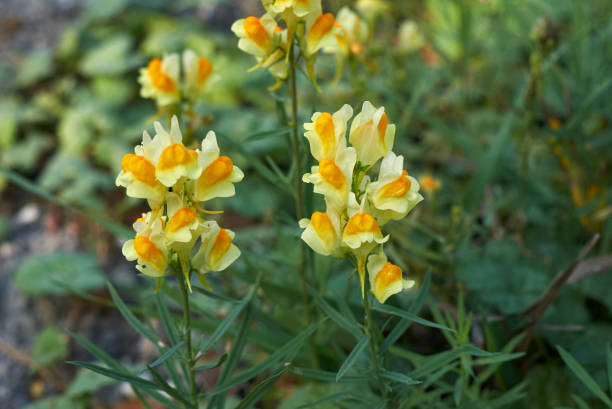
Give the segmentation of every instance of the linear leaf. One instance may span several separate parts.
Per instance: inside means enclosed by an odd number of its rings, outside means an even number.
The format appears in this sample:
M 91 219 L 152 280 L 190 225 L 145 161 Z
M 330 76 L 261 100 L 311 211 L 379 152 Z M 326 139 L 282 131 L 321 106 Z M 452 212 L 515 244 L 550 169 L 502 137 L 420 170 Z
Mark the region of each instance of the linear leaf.
M 207 340 L 204 344 L 200 349 L 200 352 L 203 354 L 223 336 L 227 332 L 231 325 L 240 313 L 244 308 L 250 301 L 255 291 L 256 287 L 253 287 L 246 297 L 230 311 L 226 317 L 217 327 L 211 336 Z
M 405 318 L 401 318 L 394 328 L 386 337 L 378 351 L 378 355 L 381 355 L 388 350 L 389 347 L 393 345 L 410 326 L 413 321 Z M 418 314 L 424 304 L 428 294 L 431 281 L 431 269 L 428 269 L 418 294 L 414 301 L 407 311 L 412 314 Z
M 357 324 L 351 321 L 344 316 L 335 309 L 321 297 L 321 295 L 315 290 L 311 288 L 308 290 L 313 297 L 317 305 L 337 324 L 348 332 L 352 334 L 356 339 L 360 339 L 362 336 L 362 332 Z
M 608 345 L 607 348 L 607 373 L 609 385 L 609 389 L 611 396 L 612 394 L 612 349 L 610 345 Z
M 160 317 L 171 345 L 176 345 L 179 341 L 178 331 L 174 322 L 171 318 L 171 316 L 164 298 L 165 293 L 159 292 L 156 295 L 156 302 L 159 311 Z M 174 383 L 181 392 L 186 393 L 186 391 L 180 378 L 175 368 L 171 363 L 167 362 L 165 365 Z M 179 363 L 186 380 L 188 376 L 188 371 L 184 361 L 179 359 Z
M 597 383 L 588 373 L 583 366 L 578 363 L 573 356 L 563 349 L 561 346 L 557 345 L 556 347 L 562 359 L 574 374 L 583 382 L 586 387 L 609 407 L 612 408 L 612 401 L 604 392 Z
M 159 365 L 166 361 L 168 359 L 178 351 L 180 347 L 182 347 L 184 343 L 184 341 L 180 341 L 180 342 L 170 348 L 169 348 L 156 360 L 149 365 L 147 366 L 152 367 L 154 367 Z
M 273 387 L 278 378 L 285 372 L 287 371 L 288 367 L 284 367 L 263 381 L 253 388 L 241 402 L 234 409 L 249 409 L 253 407 L 265 394 L 269 389 Z
M 392 314 L 405 319 L 410 320 L 414 322 L 422 325 L 445 330 L 454 331 L 450 328 L 421 318 L 414 314 L 389 305 L 381 304 L 376 304 L 373 309 L 385 313 Z
M 525 352 L 517 352 L 515 353 L 507 354 L 503 354 L 496 356 L 479 358 L 474 360 L 473 365 L 489 365 L 501 363 L 513 360 L 521 357 L 525 355 Z
M 229 354 L 225 353 L 215 362 L 214 362 L 206 364 L 202 364 L 195 366 L 194 370 L 196 371 L 203 370 L 207 370 L 216 368 L 220 366 L 227 360 Z
M 261 362 L 246 370 L 240 373 L 230 380 L 220 385 L 218 385 L 208 394 L 212 396 L 228 390 L 256 376 L 269 368 L 284 357 L 298 350 L 306 340 L 325 320 L 325 319 L 310 326 L 266 358 Z
M 170 386 L 161 375 L 150 366 L 147 366 L 147 368 L 153 377 L 157 385 L 165 392 L 169 395 L 181 402 L 187 405 L 191 405 L 191 403 L 186 399 L 175 389 Z
M 232 303 L 239 303 L 242 301 L 237 299 L 236 299 L 219 294 L 215 293 L 197 285 L 192 285 L 192 289 L 196 292 L 198 292 L 208 297 L 216 299 L 222 301 Z
M 217 385 L 225 383 L 234 371 L 241 357 L 247 341 L 249 331 L 253 316 L 253 310 L 252 303 L 248 303 L 239 331 L 233 346 L 229 354 L 226 365 L 222 369 L 218 380 Z M 207 408 L 212 409 L 216 403 L 218 409 L 223 409 L 225 406 L 225 394 L 220 394 L 213 397 Z
M 296 409 L 300 409 L 313 408 L 319 407 L 322 403 L 338 401 L 344 400 L 350 397 L 350 395 L 346 393 L 336 393 L 310 403 L 298 406 Z
M 338 382 L 355 363 L 357 359 L 362 352 L 368 344 L 369 340 L 368 336 L 362 335 L 362 337 L 341 366 L 336 375 L 336 382 Z
M 381 374 L 382 377 L 389 379 L 396 382 L 403 383 L 409 385 L 420 384 L 421 382 L 414 379 L 404 374 L 398 372 L 392 371 L 383 370 Z
M 86 362 L 76 361 L 67 361 L 67 363 L 85 368 L 117 380 L 127 382 L 131 384 L 142 388 L 147 389 L 160 390 L 159 386 L 153 382 L 136 376 L 125 372 L 121 372 L 90 363 Z
M 334 372 L 320 370 L 307 368 L 295 367 L 291 367 L 292 372 L 297 375 L 306 378 L 326 382 L 336 382 L 336 373 Z M 351 383 L 369 381 L 370 377 L 363 375 L 358 375 L 352 376 L 346 375 L 337 383 Z
M 159 340 L 158 336 L 153 331 L 148 328 L 141 322 L 135 316 L 124 303 L 111 283 L 107 281 L 107 284 L 113 300 L 120 312 L 127 321 L 142 335 L 156 345 Z

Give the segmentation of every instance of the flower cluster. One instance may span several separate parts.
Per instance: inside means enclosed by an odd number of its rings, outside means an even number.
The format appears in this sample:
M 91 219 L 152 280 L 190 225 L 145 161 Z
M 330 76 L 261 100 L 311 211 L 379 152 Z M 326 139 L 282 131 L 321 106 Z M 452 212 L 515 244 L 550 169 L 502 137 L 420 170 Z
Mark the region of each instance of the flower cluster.
M 172 262 L 179 263 L 188 283 L 193 269 L 201 280 L 205 284 L 204 275 L 210 271 L 220 271 L 229 266 L 241 253 L 233 243 L 234 233 L 219 226 L 216 221 L 205 221 L 202 214 L 209 213 L 198 204 L 219 197 L 229 197 L 235 194 L 234 184 L 243 179 L 243 172 L 226 156 L 221 156 L 215 133 L 210 131 L 201 144 L 201 149 L 189 149 L 183 145 L 178 120 L 174 115 L 169 132 L 158 122 L 154 123 L 156 134 L 153 138 L 145 131 L 141 145 L 136 146 L 134 152 L 124 155 L 121 164 L 122 169 L 116 180 L 116 185 L 125 187 L 129 197 L 146 199 L 151 209 L 135 222 L 133 226 L 136 232 L 135 238 L 126 242 L 123 247 L 123 254 L 129 261 L 138 260 L 137 269 L 147 276 L 162 277 Z M 192 251 L 199 238 L 201 242 L 198 252 L 192 258 Z
M 312 122 L 304 123 L 305 135 L 309 142 L 311 154 L 318 162 L 318 166 L 313 166 L 310 173 L 303 174 L 303 182 L 314 184 L 314 192 L 324 195 L 326 206 L 325 212 L 314 212 L 310 219 L 301 219 L 298 224 L 304 229 L 301 238 L 316 252 L 323 255 L 353 258 L 357 265 L 363 296 L 365 291 L 366 264 L 369 275 L 370 289 L 382 304 L 388 297 L 412 285 L 410 281 L 404 280 L 401 269 L 388 261 L 381 246 L 390 238 L 382 234 L 381 227 L 389 221 L 404 218 L 423 198 L 419 193 L 419 183 L 403 169 L 403 157 L 392 152 L 396 125 L 390 124 L 383 107 L 375 108 L 369 101 L 363 103 L 362 111 L 353 118 L 348 135 L 351 146 L 347 146 L 346 135 L 349 121 L 353 115 L 352 107 L 345 105 L 334 114 L 317 112 L 311 118 Z M 382 158 L 378 178 L 373 182 L 367 172 Z M 377 245 L 380 251 L 375 252 Z
M 152 59 L 145 68 L 141 68 L 138 80 L 141 85 L 141 97 L 155 99 L 160 108 L 180 102 L 182 96 L 194 103 L 205 91 L 210 82 L 213 67 L 210 61 L 204 57 L 198 57 L 192 50 L 186 49 L 182 55 L 182 77 L 181 73 L 181 59 L 177 53 L 168 54 L 161 59 L 157 58 Z
M 359 16 L 345 7 L 341 9 L 337 20 L 332 13 L 322 13 L 321 0 L 261 0 L 267 12 L 260 18 L 252 16 L 234 22 L 231 29 L 239 39 L 238 48 L 256 57 L 257 63 L 251 70 L 262 67 L 267 68 L 278 81 L 273 88 L 280 86 L 288 77 L 288 69 L 290 49 L 296 38 L 301 54 L 305 59 L 308 72 L 314 83 L 314 63 L 320 50 L 343 58 L 351 52 L 359 52 L 368 34 L 367 24 L 361 20 Z M 278 24 L 279 19 L 284 22 L 285 29 Z

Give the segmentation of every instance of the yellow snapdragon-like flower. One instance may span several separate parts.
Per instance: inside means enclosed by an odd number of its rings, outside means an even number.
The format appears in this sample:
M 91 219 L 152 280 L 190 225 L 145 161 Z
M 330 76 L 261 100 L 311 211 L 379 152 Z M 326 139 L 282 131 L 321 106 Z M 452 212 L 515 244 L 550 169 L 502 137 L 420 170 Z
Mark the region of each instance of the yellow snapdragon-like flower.
M 220 271 L 225 269 L 231 264 L 240 256 L 241 252 L 233 242 L 235 235 L 231 230 L 222 228 L 214 221 L 205 222 L 205 230 L 201 237 L 201 247 L 192 259 L 192 266 L 197 270 L 199 274 L 205 274 L 211 271 Z
M 368 166 L 372 165 L 377 161 L 384 156 L 393 148 L 395 132 L 395 124 L 389 124 L 388 117 L 383 107 L 375 108 L 369 101 L 365 101 L 363 105 L 362 110 L 353 120 L 350 131 L 349 141 L 356 148 L 358 161 L 363 165 Z
M 160 277 L 164 275 L 166 271 L 168 263 L 168 249 L 163 232 L 164 220 L 160 217 L 152 220 L 154 213 L 150 212 L 135 222 L 134 227 L 137 233 L 135 238 L 124 243 L 122 251 L 127 260 L 132 261 L 136 259 L 138 263 L 136 268 L 144 274 L 153 277 Z
M 169 132 L 158 122 L 154 123 L 156 134 L 153 140 L 145 130 L 143 137 L 142 150 L 146 158 L 152 162 L 155 166 L 155 174 L 157 179 L 166 187 L 172 187 L 180 178 L 184 177 L 190 179 L 194 179 L 198 178 L 203 169 L 198 166 L 198 152 L 187 148 L 182 143 L 182 134 L 180 130 L 177 117 L 173 116 L 171 120 L 171 127 Z
M 312 156 L 317 160 L 330 159 L 334 159 L 338 150 L 346 147 L 346 137 L 347 123 L 353 114 L 353 110 L 349 105 L 345 104 L 342 108 L 333 114 L 325 112 L 317 112 L 312 115 L 311 122 L 303 124 L 306 131 L 304 136 L 308 139 Z
M 383 234 L 382 227 L 390 220 L 403 219 L 423 198 L 419 193 L 419 183 L 403 169 L 403 157 L 391 152 L 395 128 L 389 124 L 383 107 L 376 109 L 366 100 L 361 113 L 353 119 L 350 134 L 350 141 L 354 146 L 346 146 L 346 136 L 347 124 L 352 114 L 352 109 L 346 105 L 334 114 L 324 113 L 314 113 L 311 122 L 305 124 L 305 137 L 309 140 L 311 153 L 320 163 L 303 176 L 303 182 L 314 184 L 314 192 L 324 195 L 327 208 L 325 212 L 315 211 L 309 219 L 301 219 L 298 224 L 303 230 L 301 237 L 314 251 L 322 255 L 340 257 L 350 257 L 356 264 L 363 296 L 365 296 L 365 277 L 368 270 L 370 275 L 370 288 L 381 304 L 390 296 L 407 287 L 399 268 L 388 262 L 381 247 L 390 237 Z M 368 172 L 384 155 L 377 180 L 373 182 Z M 368 257 L 378 246 L 378 257 Z
M 205 57 L 199 57 L 196 53 L 188 49 L 183 52 L 182 59 L 185 82 L 185 93 L 191 100 L 195 100 L 204 93 L 206 87 L 211 81 L 213 70 L 213 64 Z
M 333 206 L 328 206 L 327 212 L 314 212 L 310 219 L 303 219 L 299 221 L 299 226 L 304 229 L 301 238 L 316 252 L 323 255 L 331 255 L 339 257 L 343 254 L 340 247 L 342 242 L 342 236 L 340 226 L 341 223 L 340 216 Z
M 319 11 L 321 8 L 321 0 L 262 0 L 262 3 L 266 9 L 275 14 L 280 14 L 285 20 L 296 20 L 304 17 L 311 13 Z
M 220 156 L 220 150 L 218 146 L 215 133 L 210 131 L 202 143 L 202 148 L 199 153 L 198 162 L 199 166 L 202 170 L 201 174 L 194 183 L 193 195 L 193 199 L 198 202 L 203 202 L 218 197 L 229 197 L 234 196 L 235 192 L 234 183 L 240 182 L 244 176 L 243 172 L 238 168 L 228 156 Z
M 368 257 L 367 267 L 370 283 L 370 289 L 380 303 L 384 303 L 389 297 L 406 289 L 413 287 L 415 283 L 413 280 L 407 280 L 403 279 L 402 270 L 398 266 L 388 262 L 387 257 L 382 251 L 378 254 L 373 254 Z
M 331 13 L 324 13 L 326 14 L 313 15 L 307 19 L 306 26 L 306 55 L 311 56 L 321 49 L 329 49 L 335 47 L 338 41 L 336 35 L 338 34 L 339 30 L 336 25 L 335 16 Z
M 156 208 L 160 206 L 164 198 L 165 188 L 156 177 L 154 164 L 141 153 L 127 154 L 122 158 L 121 165 L 122 169 L 115 181 L 116 185 L 126 187 L 128 197 L 147 199 L 151 207 Z
M 384 0 L 358 0 L 356 4 L 356 9 L 370 21 L 374 20 L 377 16 L 386 12 L 390 9 L 390 5 L 388 1 Z
M 141 91 L 141 96 L 145 98 L 155 98 L 159 106 L 165 106 L 173 104 L 180 100 L 179 84 L 180 76 L 180 63 L 178 54 L 173 53 L 162 58 L 164 59 L 155 58 L 150 61 L 146 68 L 140 69 L 139 82 L 142 86 Z
M 356 162 L 356 154 L 354 148 L 350 147 L 345 147 L 337 150 L 334 159 L 321 159 L 317 165 L 311 168 L 311 173 L 304 174 L 303 179 L 304 182 L 314 184 L 314 191 L 323 195 L 327 198 L 336 206 L 342 207 L 346 205 L 351 187 L 352 176 L 354 167 Z
M 354 54 L 359 54 L 361 53 L 368 38 L 369 32 L 368 24 L 356 13 L 349 8 L 345 6 L 340 9 L 337 18 L 337 23 L 339 24 L 343 38 L 339 39 L 339 44 L 343 47 L 339 50 L 346 55 L 349 51 Z
M 375 208 L 383 213 L 381 218 L 386 221 L 390 219 L 397 220 L 402 218 L 420 202 L 424 199 L 419 193 L 419 183 L 403 169 L 403 156 L 397 156 L 394 152 L 390 152 L 382 159 L 378 181 L 368 184 L 368 193 Z

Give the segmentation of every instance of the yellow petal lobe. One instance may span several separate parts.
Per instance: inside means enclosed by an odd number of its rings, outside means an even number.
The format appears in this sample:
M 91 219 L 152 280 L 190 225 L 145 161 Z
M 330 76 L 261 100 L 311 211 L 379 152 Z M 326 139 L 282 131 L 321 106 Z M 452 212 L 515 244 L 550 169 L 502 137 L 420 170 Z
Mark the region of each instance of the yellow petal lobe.
M 233 170 L 233 161 L 229 157 L 225 156 L 220 156 L 215 160 L 203 171 L 198 180 L 198 186 L 201 188 L 208 188 L 229 177 Z
M 378 273 L 374 281 L 375 288 L 374 289 L 375 294 L 379 294 L 383 293 L 388 286 L 396 282 L 402 278 L 402 270 L 398 266 L 391 263 L 387 262 Z
M 146 236 L 136 236 L 134 242 L 134 248 L 139 257 L 149 263 L 156 267 L 158 270 L 163 271 L 166 265 L 166 260 L 165 256 L 161 250 Z
M 158 58 L 153 58 L 149 63 L 147 67 L 147 72 L 151 80 L 153 87 L 163 92 L 170 93 L 176 93 L 177 89 L 176 85 L 172 79 L 162 71 L 162 61 Z
M 315 43 L 319 41 L 327 34 L 333 29 L 335 21 L 334 15 L 331 13 L 325 13 L 318 17 L 315 21 L 310 30 L 308 34 L 308 40 Z
M 182 228 L 191 224 L 195 220 L 199 217 L 196 211 L 192 209 L 188 208 L 182 208 L 175 213 L 169 220 L 167 230 L 170 232 L 174 232 Z
M 204 57 L 201 57 L 198 62 L 197 80 L 198 84 L 203 84 L 207 79 L 211 73 L 213 68 L 212 65 L 208 59 Z
M 163 150 L 158 162 L 157 167 L 159 170 L 169 169 L 179 165 L 186 165 L 196 160 L 197 154 L 194 150 L 188 150 L 184 145 L 180 144 L 172 144 Z
M 410 189 L 411 183 L 407 175 L 407 171 L 403 170 L 402 176 L 383 186 L 381 190 L 377 195 L 381 198 L 400 198 L 406 195 Z
M 244 24 L 244 29 L 246 34 L 248 38 L 252 41 L 259 47 L 263 49 L 269 48 L 270 42 L 270 37 L 267 31 L 266 31 L 259 18 L 251 16 L 245 19 Z
M 315 230 L 318 236 L 326 243 L 333 243 L 336 239 L 336 234 L 335 230 L 327 213 L 319 212 L 314 212 L 311 218 L 311 224 Z
M 213 266 L 217 265 L 223 256 L 229 249 L 232 243 L 232 238 L 226 230 L 222 228 L 219 232 L 212 247 L 210 251 L 209 258 L 210 262 L 209 264 Z
M 314 124 L 314 130 L 319 136 L 324 149 L 327 152 L 333 145 L 335 141 L 335 130 L 333 121 L 331 113 L 323 112 L 317 119 Z
M 348 235 L 353 235 L 365 232 L 380 233 L 380 229 L 374 217 L 367 213 L 357 213 L 351 217 L 347 224 L 345 228 L 344 233 Z

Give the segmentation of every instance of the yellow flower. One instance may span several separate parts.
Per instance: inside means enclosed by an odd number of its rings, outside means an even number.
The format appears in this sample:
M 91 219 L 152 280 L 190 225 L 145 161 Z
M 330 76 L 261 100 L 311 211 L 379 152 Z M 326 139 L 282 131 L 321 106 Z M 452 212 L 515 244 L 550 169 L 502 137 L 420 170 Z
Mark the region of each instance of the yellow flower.
M 353 111 L 351 107 L 346 104 L 332 115 L 326 112 L 321 113 L 317 112 L 312 115 L 311 122 L 303 124 L 306 131 L 304 136 L 308 139 L 312 156 L 317 160 L 330 159 L 334 159 L 338 150 L 346 148 L 346 140 L 345 135 L 346 133 L 348 120 L 352 117 Z
M 299 226 L 304 229 L 301 238 L 305 242 L 316 252 L 323 255 L 328 255 L 341 256 L 340 246 L 341 242 L 340 219 L 339 214 L 328 206 L 327 212 L 314 212 L 310 219 L 303 219 L 299 221 Z
M 147 199 L 152 208 L 157 208 L 163 203 L 165 188 L 156 178 L 155 173 L 155 167 L 152 162 L 141 154 L 136 154 L 128 153 L 122 158 L 121 165 L 122 169 L 115 181 L 116 185 L 126 187 L 126 192 L 127 196 L 137 198 Z
M 363 165 L 368 166 L 372 165 L 391 150 L 393 146 L 395 133 L 395 124 L 389 124 L 388 118 L 383 107 L 376 109 L 369 101 L 365 101 L 361 112 L 355 116 L 351 125 L 349 140 L 357 152 L 357 160 Z
M 157 135 L 152 139 L 145 130 L 143 136 L 142 151 L 147 159 L 155 165 L 155 174 L 157 179 L 166 187 L 171 187 L 175 185 L 180 178 L 185 177 L 189 179 L 197 179 L 202 171 L 198 164 L 198 152 L 187 148 L 182 143 L 182 136 L 177 117 L 173 116 L 171 120 L 171 125 L 170 132 L 166 131 L 162 125 L 158 122 L 153 123 Z
M 122 252 L 128 261 L 138 260 L 136 268 L 144 274 L 153 277 L 159 277 L 165 274 L 168 263 L 168 250 L 163 232 L 163 219 L 159 218 L 151 220 L 152 214 L 150 211 L 145 217 L 138 220 L 134 225 L 137 234 L 134 239 L 126 241 L 123 246 Z
M 370 199 L 376 209 L 382 211 L 381 219 L 386 220 L 392 219 L 398 220 L 406 216 L 408 212 L 414 208 L 423 198 L 418 192 L 419 188 L 419 184 L 416 179 L 408 175 L 403 168 L 403 155 L 396 156 L 393 152 L 389 152 L 383 159 L 381 163 L 378 181 L 368 184 L 367 191 Z
M 198 158 L 198 162 L 200 169 L 202 169 L 201 173 L 194 183 L 193 195 L 193 199 L 198 202 L 203 202 L 218 197 L 232 197 L 235 193 L 235 189 L 234 184 L 242 180 L 244 176 L 243 172 L 237 167 L 229 157 L 225 156 L 220 156 L 220 150 L 218 146 L 215 133 L 210 130 L 202 143 L 202 149 L 199 153 Z
M 165 230 L 166 237 L 169 243 L 179 242 L 180 243 L 188 243 L 198 237 L 198 233 L 202 220 L 196 210 L 186 205 L 180 197 L 175 192 L 168 192 L 166 195 L 168 221 Z
M 358 255 L 367 254 L 378 244 L 388 241 L 388 236 L 383 237 L 381 230 L 374 216 L 366 212 L 359 212 L 351 215 L 343 231 L 342 238 L 343 243 L 352 249 Z
M 321 0 L 262 0 L 264 7 L 268 10 L 276 14 L 281 14 L 284 20 L 291 19 L 296 20 L 321 9 Z
M 231 28 L 239 39 L 238 47 L 242 50 L 257 57 L 265 57 L 269 55 L 275 45 L 274 36 L 277 24 L 272 15 L 268 13 L 259 18 L 252 16 L 235 21 Z
M 341 8 L 338 14 L 337 21 L 342 30 L 343 39 L 339 39 L 342 46 L 341 51 L 346 54 L 350 51 L 354 54 L 359 54 L 363 49 L 364 45 L 368 38 L 369 31 L 367 22 L 363 21 L 360 16 L 349 8 L 345 6 Z
M 375 19 L 378 15 L 386 12 L 391 8 L 388 2 L 384 0 L 358 0 L 356 6 L 357 10 L 363 15 L 371 21 Z
M 335 19 L 333 13 L 324 13 L 326 14 L 321 14 L 314 18 L 315 15 L 307 19 L 306 28 L 306 53 L 307 57 L 312 55 L 322 48 L 325 49 L 333 48 L 337 43 L 336 33 L 338 35 L 338 30 L 335 25 Z
M 210 271 L 220 271 L 225 269 L 231 264 L 240 256 L 241 252 L 232 242 L 235 236 L 234 232 L 222 228 L 214 221 L 205 222 L 205 228 L 204 232 L 201 236 L 201 247 L 192 259 L 192 266 L 197 270 L 199 274 L 205 274 Z
M 307 173 L 303 175 L 303 182 L 314 184 L 314 191 L 323 195 L 332 202 L 334 206 L 341 207 L 346 205 L 351 186 L 353 169 L 356 162 L 356 155 L 355 150 L 351 147 L 346 147 L 338 149 L 334 159 L 321 159 L 318 165 L 311 168 L 311 173 Z
M 438 191 L 442 187 L 442 182 L 438 179 L 430 175 L 426 174 L 420 177 L 420 183 L 422 188 L 424 192 L 428 194 L 432 194 Z
M 388 262 L 385 254 L 382 251 L 378 254 L 374 254 L 368 257 L 367 267 L 370 283 L 370 290 L 381 304 L 385 302 L 390 296 L 398 293 L 405 289 L 413 287 L 415 283 L 413 280 L 403 280 L 402 271 L 398 266 Z
M 213 67 L 210 61 L 204 57 L 199 57 L 191 50 L 188 49 L 183 52 L 182 58 L 185 81 L 185 90 L 188 97 L 194 100 L 201 96 L 205 90 L 206 86 L 210 82 L 213 70 Z
M 162 60 L 155 58 L 150 61 L 146 68 L 141 68 L 138 80 L 141 85 L 141 96 L 145 98 L 154 98 L 159 106 L 166 106 L 180 101 L 179 85 L 180 75 L 179 58 L 178 54 L 173 53 L 164 57 Z
M 419 49 L 423 46 L 424 42 L 423 38 L 419 30 L 417 25 L 414 21 L 410 20 L 405 20 L 400 26 L 398 34 L 398 50 L 403 53 L 409 53 L 415 51 Z

